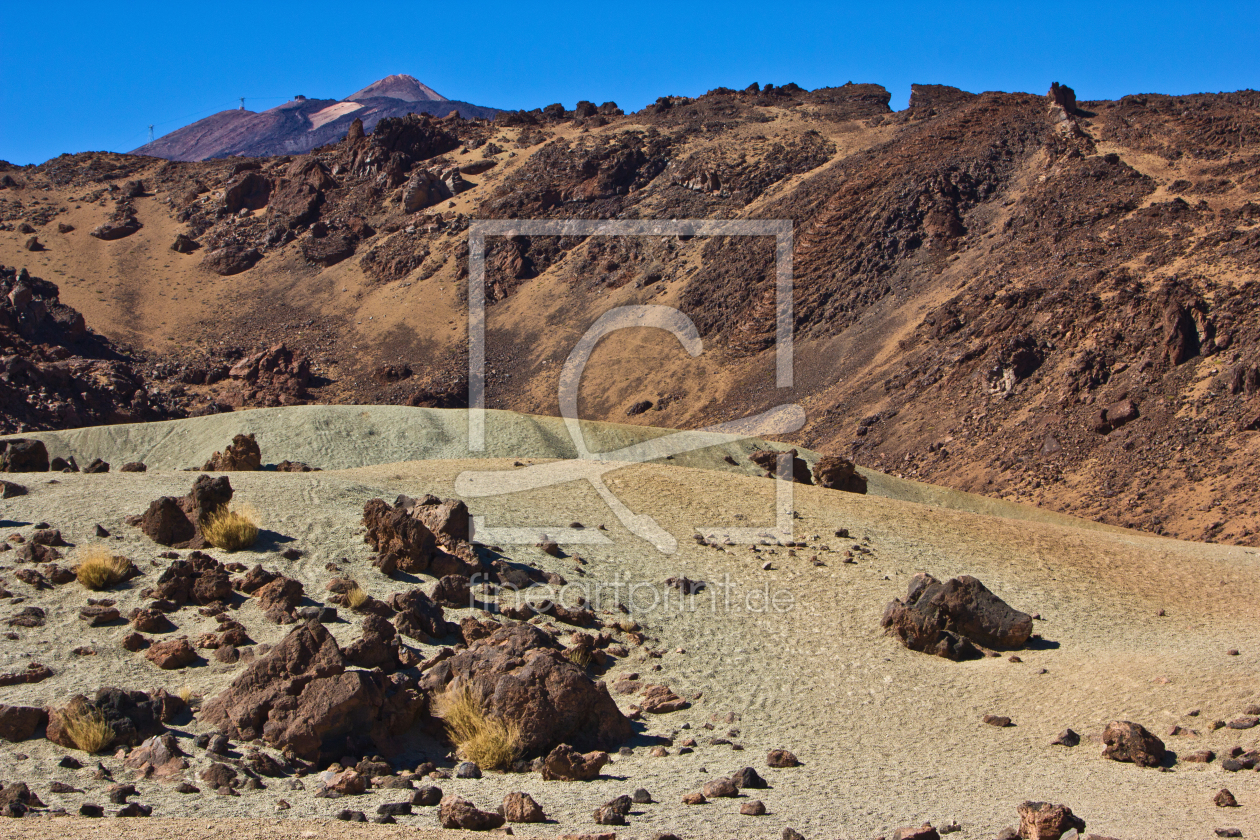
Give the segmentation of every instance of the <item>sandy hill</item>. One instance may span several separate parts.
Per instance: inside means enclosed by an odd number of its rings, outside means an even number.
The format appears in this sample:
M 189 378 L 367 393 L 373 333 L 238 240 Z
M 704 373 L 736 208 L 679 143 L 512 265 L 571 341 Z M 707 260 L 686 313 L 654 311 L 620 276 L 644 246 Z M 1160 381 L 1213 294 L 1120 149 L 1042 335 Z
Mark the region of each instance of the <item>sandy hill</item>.
M 693 429 L 796 401 L 806 409 L 808 424 L 788 440 L 880 472 L 1177 537 L 1250 545 L 1258 541 L 1257 457 L 1260 375 L 1255 273 L 1260 102 L 1254 92 L 1077 102 L 1062 85 L 1045 96 L 916 85 L 908 110 L 892 113 L 882 86 L 855 84 L 806 92 L 793 85 L 719 89 L 697 98 L 665 97 L 634 115 L 590 102 L 501 115 L 494 120 L 386 118 L 361 136 L 348 113 L 327 124 L 343 133 L 312 154 L 183 163 L 104 154 L 77 155 L 5 172 L 0 260 L 56 283 L 93 330 L 147 355 L 146 384 L 158 404 L 189 413 L 300 402 L 466 405 L 468 232 L 471 219 L 787 219 L 794 225 L 795 382 L 792 389 L 774 388 L 773 256 L 765 241 L 678 237 L 491 237 L 487 253 L 487 398 L 489 407 L 556 415 L 558 373 L 577 338 L 611 305 L 664 304 L 686 312 L 703 336 L 705 352 L 694 359 L 650 329 L 621 332 L 600 343 L 582 381 L 581 412 L 592 419 Z M 128 236 L 107 242 L 89 235 L 102 222 L 129 218 L 139 223 Z M 287 350 L 232 376 L 233 365 L 282 342 Z M 192 240 L 183 254 L 170 250 L 179 234 Z M 26 224 L 44 249 L 27 251 Z
M 553 823 L 514 827 L 517 834 L 553 836 L 606 830 L 591 821 L 598 805 L 642 786 L 655 802 L 634 806 L 620 835 L 672 832 L 684 837 L 777 836 L 788 826 L 808 837 L 886 837 L 896 826 L 959 823 L 962 837 L 990 838 L 1018 820 L 1014 807 L 1027 799 L 1065 803 L 1098 835 L 1114 837 L 1205 837 L 1221 826 L 1255 832 L 1260 775 L 1187 760 L 1197 750 L 1255 749 L 1255 731 L 1213 727 L 1255 704 L 1256 550 L 1188 543 L 1070 520 L 1031 521 L 804 486 L 795 488 L 794 549 L 783 545 L 700 545 L 690 536 L 709 525 L 764 524 L 773 508 L 775 484 L 748 471 L 749 442 L 724 441 L 686 463 L 629 464 L 606 475 L 609 486 L 633 511 L 652 516 L 678 538 L 679 551 L 667 556 L 627 531 L 591 487 L 581 481 L 467 502 L 490 523 L 552 529 L 562 545 L 557 557 L 531 545 L 504 546 L 504 555 L 579 586 L 620 648 L 593 674 L 609 685 L 666 684 L 690 705 L 680 711 L 643 715 L 627 745 L 593 782 L 543 781 L 537 772 L 417 780 L 338 799 L 315 797 L 321 776 L 267 776 L 233 796 L 216 795 L 202 775 L 213 763 L 257 767 L 256 751 L 285 759 L 271 742 L 234 742 L 225 757 L 196 745 L 211 700 L 296 627 L 267 620 L 258 594 L 234 593 L 229 614 L 250 636 L 231 662 L 204 648 L 195 664 L 169 671 L 120 645 L 131 629 L 120 621 L 90 628 L 79 616 L 89 597 L 109 597 L 123 614 L 150 602 L 142 594 L 188 551 L 167 552 L 124 521 L 161 495 L 183 495 L 197 475 L 178 468 L 203 458 L 212 436 L 247 428 L 255 433 L 266 463 L 302 458 L 329 469 L 312 473 L 233 472 L 234 504 L 254 507 L 265 531 L 254 548 L 217 558 L 279 572 L 305 588 L 301 606 L 328 604 L 327 580 L 351 576 L 375 599 L 435 582 L 427 573 L 389 577 L 373 566 L 360 518 L 371 498 L 453 496 L 461 472 L 523 469 L 540 459 L 571 454 L 548 419 L 493 414 L 485 459 L 461 457 L 461 413 L 416 409 L 298 407 L 44 436 L 53 451 L 111 456 L 115 470 L 104 474 L 13 474 L 30 492 L 4 501 L 5 530 L 31 539 L 40 520 L 61 530 L 68 562 L 95 544 L 132 559 L 144 574 L 103 594 L 69 583 L 36 590 L 5 568 L 6 617 L 35 606 L 44 611 L 43 627 L 13 627 L 0 671 L 21 672 L 34 659 L 53 672 L 44 680 L 5 687 L 5 704 L 55 707 L 103 685 L 147 691 L 184 689 L 199 707 L 170 724 L 186 765 L 146 779 L 114 755 L 92 758 L 39 738 L 0 745 L 0 778 L 26 781 L 46 806 L 76 813 L 82 802 L 105 803 L 109 784 L 133 782 L 153 819 L 140 830 L 203 836 L 237 818 L 256 836 L 293 837 L 350 830 L 329 819 L 344 807 L 374 816 L 380 804 L 404 800 L 418 784 L 433 784 L 492 811 L 510 790 L 530 793 Z M 883 609 L 922 570 L 940 577 L 973 574 L 1015 608 L 1036 614 L 1037 643 L 1009 655 L 958 663 L 905 649 L 879 629 Z M 1137 721 L 1164 739 L 1171 773 L 1103 759 L 1099 738 L 1109 720 Z M 397 772 L 430 760 L 449 771 L 448 746 L 422 724 L 388 750 Z M 681 796 L 748 765 L 770 785 L 699 805 L 682 805 Z M 693 602 L 661 607 L 627 595 L 629 584 L 658 587 L 677 576 L 710 584 Z M 219 633 L 224 622 L 191 605 L 166 613 L 174 628 L 148 636 L 154 642 Z M 94 836 L 95 826 L 70 820 L 5 823 L 10 836 Z M 591 423 L 590 439 L 602 449 L 664 432 Z M 485 590 L 481 609 L 448 608 L 446 616 L 512 623 L 500 610 L 511 598 Z M 340 620 L 324 625 L 344 649 L 360 637 L 370 617 L 343 607 Z M 396 829 L 435 829 L 437 808 L 417 806 Z M 452 640 L 402 640 L 404 649 L 425 660 Z M 802 764 L 784 769 L 766 765 L 771 749 L 790 749 Z M 570 520 L 607 537 L 607 543 L 574 543 Z M 151 458 L 146 473 L 118 473 L 117 461 Z M 1219 809 L 1212 797 L 1227 785 L 1243 807 Z M 1083 736 L 1077 748 L 1050 745 L 1065 727 Z M 738 807 L 756 798 L 766 805 L 766 816 L 741 816 Z M 1001 729 L 981 721 L 985 714 L 1008 716 L 1014 725 Z M 622 710 L 642 699 L 633 691 L 613 695 Z M 760 592 L 779 597 L 783 609 L 761 609 Z M 83 770 L 58 764 L 67 752 L 85 759 Z M 180 780 L 200 786 L 200 794 L 176 793 Z M 99 759 L 114 778 L 92 778 Z M 635 620 L 643 641 L 618 627 Z M 98 524 L 115 538 L 94 536 Z

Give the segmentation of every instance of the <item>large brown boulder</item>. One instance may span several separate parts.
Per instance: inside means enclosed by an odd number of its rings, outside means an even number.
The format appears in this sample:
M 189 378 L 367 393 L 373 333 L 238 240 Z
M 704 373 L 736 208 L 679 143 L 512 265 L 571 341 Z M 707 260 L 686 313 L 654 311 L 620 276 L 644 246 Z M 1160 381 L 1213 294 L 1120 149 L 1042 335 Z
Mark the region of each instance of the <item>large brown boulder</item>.
M 544 780 L 577 781 L 587 781 L 597 778 L 601 769 L 610 761 L 608 753 L 598 750 L 583 754 L 567 744 L 558 744 L 543 760 L 541 775 Z
M 889 602 L 881 623 L 888 633 L 899 638 L 907 648 L 957 660 L 979 656 L 977 646 L 997 650 L 1020 649 L 1032 635 L 1032 616 L 1012 608 L 973 577 L 961 576 L 942 583 L 929 574 L 918 574 L 911 581 L 906 599 Z
M 812 484 L 813 482 L 808 463 L 798 456 L 798 451 L 794 448 L 787 450 L 755 450 L 749 454 L 749 458 L 770 477 L 777 477 L 779 456 L 790 454 L 792 467 L 791 481 L 803 484 Z
M 1066 805 L 1043 802 L 1025 801 L 1017 807 L 1020 818 L 1019 837 L 1023 840 L 1057 840 L 1071 829 L 1081 832 L 1086 828 L 1085 821 L 1074 815 Z
M 412 573 L 427 571 L 437 550 L 437 540 L 431 530 L 401 506 L 391 506 L 381 499 L 372 499 L 365 504 L 363 520 L 368 529 L 364 539 L 377 553 L 376 564 L 387 576 L 399 571 Z
M 362 636 L 345 650 L 346 657 L 354 665 L 364 668 L 379 668 L 390 673 L 399 667 L 397 633 L 393 624 L 381 616 L 370 614 L 364 617 L 362 628 Z
M 1167 751 L 1162 740 L 1138 724 L 1127 721 L 1111 721 L 1102 733 L 1105 746 L 1103 757 L 1122 762 L 1131 762 L 1143 767 L 1157 767 L 1163 763 Z
M 243 272 L 251 268 L 262 259 L 262 253 L 255 248 L 249 248 L 239 245 L 231 245 L 209 251 L 201 261 L 203 267 L 221 276 L 232 276 Z
M 12 473 L 17 472 L 48 472 L 50 463 L 48 453 L 43 441 L 30 439 L 15 438 L 0 441 L 0 472 Z
M 522 752 L 527 756 L 544 756 L 562 742 L 584 750 L 613 750 L 634 734 L 629 720 L 621 713 L 602 682 L 593 682 L 582 669 L 565 659 L 559 644 L 549 635 L 531 624 L 506 625 L 484 638 L 471 642 L 468 648 L 439 663 L 424 674 L 421 685 L 434 693 L 453 685 L 468 689 L 489 716 L 519 728 Z
M 39 728 L 46 725 L 48 721 L 48 712 L 42 708 L 0 704 L 0 739 L 12 742 L 25 740 L 33 736 Z
M 414 517 L 422 521 L 443 545 L 451 545 L 469 540 L 469 512 L 466 503 L 458 499 L 448 499 L 444 500 L 432 495 L 426 495 L 417 501 L 401 495 L 396 501 L 396 506 L 404 508 Z
M 396 676 L 388 679 L 379 673 L 346 670 L 347 658 L 327 630 L 315 620 L 296 628 L 269 653 L 258 660 L 204 707 L 199 719 L 226 731 L 230 737 L 246 740 L 261 737 L 270 745 L 311 761 L 323 755 L 343 756 L 348 738 L 372 740 L 380 752 L 392 752 L 397 737 L 409 729 L 424 710 L 424 698 L 407 678 Z
M 445 620 L 442 608 L 421 589 L 413 589 L 407 592 L 391 594 L 386 603 L 398 613 L 393 620 L 398 633 L 423 642 L 428 642 L 445 637 L 456 630 L 457 626 Z
M 208 514 L 229 503 L 234 494 L 228 477 L 203 475 L 198 477 L 188 495 L 181 498 L 163 497 L 152 502 L 138 524 L 144 533 L 159 544 L 179 548 L 202 549 L 207 545 L 200 529 L 200 523 Z
M 826 488 L 858 493 L 866 493 L 866 479 L 856 471 L 855 463 L 839 455 L 824 455 L 819 458 L 812 468 L 814 484 Z
M 261 469 L 262 461 L 260 448 L 253 433 L 247 435 L 243 434 L 236 435 L 231 444 L 222 452 L 216 451 L 201 469 L 208 472 L 245 471 L 256 471 Z
M 81 714 L 90 708 L 98 710 L 114 732 L 113 745 L 136 746 L 146 739 L 165 731 L 165 724 L 171 722 L 184 707 L 183 700 L 162 690 L 152 695 L 139 691 L 130 691 L 109 687 L 98 689 L 94 699 L 90 701 L 83 695 L 75 695 L 62 707 L 49 710 L 46 737 L 49 741 L 68 748 L 78 748 L 67 732 L 65 723 L 67 714 Z
M 448 795 L 443 797 L 439 805 L 439 821 L 442 827 L 448 829 L 461 829 L 479 831 L 484 831 L 499 828 L 504 824 L 504 817 L 497 813 L 481 811 L 472 803 L 455 795 Z
M 131 235 L 138 231 L 142 226 L 136 218 L 131 216 L 125 217 L 108 221 L 98 226 L 88 233 L 92 237 L 107 241 L 117 240 Z
M 164 571 L 148 594 L 153 598 L 172 602 L 179 607 L 191 601 L 203 605 L 226 599 L 232 591 L 231 582 L 225 567 L 213 558 L 200 552 L 195 552 L 187 558 L 173 561 Z
M 220 212 L 225 215 L 238 213 L 241 209 L 258 210 L 267 205 L 272 189 L 271 180 L 256 170 L 249 170 L 241 173 L 232 178 L 225 187 Z

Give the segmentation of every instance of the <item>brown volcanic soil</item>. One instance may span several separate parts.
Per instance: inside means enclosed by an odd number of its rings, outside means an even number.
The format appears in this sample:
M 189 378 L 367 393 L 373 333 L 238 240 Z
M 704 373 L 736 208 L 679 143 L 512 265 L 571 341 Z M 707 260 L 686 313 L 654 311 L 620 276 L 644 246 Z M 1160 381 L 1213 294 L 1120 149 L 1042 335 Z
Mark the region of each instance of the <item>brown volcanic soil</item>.
M 488 397 L 491 406 L 556 414 L 556 377 L 574 341 L 608 306 L 646 302 L 680 306 L 702 329 L 707 352 L 695 360 L 656 334 L 624 332 L 600 344 L 582 386 L 585 417 L 693 428 L 793 400 L 807 407 L 809 422 L 794 440 L 888 472 L 1183 538 L 1257 544 L 1257 456 L 1260 321 L 1254 304 L 1260 216 L 1260 93 L 1127 97 L 1115 102 L 1084 102 L 1070 115 L 1043 97 L 918 86 L 909 110 L 889 113 L 887 92 L 872 84 L 808 91 L 793 87 L 664 99 L 637 114 L 619 117 L 613 109 L 503 115 L 497 122 L 411 119 L 313 152 L 323 169 L 313 174 L 304 157 L 258 159 L 271 198 L 241 217 L 222 195 L 243 162 L 170 163 L 116 155 L 77 155 L 6 172 L 20 187 L 0 190 L 0 261 L 53 281 L 94 330 L 171 362 L 148 373 L 175 376 L 180 365 L 213 367 L 281 340 L 312 357 L 316 401 L 458 405 L 465 386 L 467 227 L 469 218 L 789 218 L 795 222 L 796 388 L 774 390 L 769 250 L 751 241 L 519 238 L 489 243 Z M 409 215 L 402 205 L 406 181 L 420 168 L 441 176 L 458 165 L 473 188 Z M 86 232 L 114 212 L 122 182 L 141 177 L 150 194 L 131 200 L 144 227 L 126 239 L 103 243 Z M 264 258 L 244 273 L 222 278 L 199 265 L 206 250 L 233 243 L 260 248 Z M 187 386 L 189 410 L 221 397 L 224 386 Z M 319 205 L 302 219 L 292 191 L 310 179 Z M 24 252 L 21 221 L 36 227 L 48 251 Z M 205 246 L 190 256 L 167 250 L 180 231 Z M 656 404 L 645 414 L 627 418 L 626 409 L 645 398 Z M 354 253 L 331 266 L 329 253 Z M 329 232 L 312 234 L 315 215 Z M 158 393 L 172 380 L 151 379 Z

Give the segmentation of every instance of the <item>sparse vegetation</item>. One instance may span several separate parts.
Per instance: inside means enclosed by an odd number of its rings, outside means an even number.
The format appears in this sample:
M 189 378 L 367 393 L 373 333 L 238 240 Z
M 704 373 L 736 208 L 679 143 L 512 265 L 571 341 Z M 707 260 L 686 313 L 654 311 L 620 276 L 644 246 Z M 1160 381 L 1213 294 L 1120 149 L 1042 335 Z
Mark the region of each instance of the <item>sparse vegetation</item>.
M 347 591 L 345 595 L 347 602 L 351 609 L 358 610 L 369 598 L 369 594 L 356 583 L 352 588 Z
M 186 705 L 191 705 L 195 698 L 194 692 L 190 686 L 186 685 L 180 687 L 177 694 Z
M 520 734 L 518 726 L 490 718 L 486 715 L 479 702 L 466 687 L 449 689 L 436 698 L 436 714 L 443 722 L 450 740 L 455 744 L 457 754 L 465 760 L 472 761 L 484 769 L 509 769 L 520 755 Z
M 202 534 L 210 545 L 230 553 L 248 548 L 254 544 L 259 533 L 258 518 L 253 510 L 242 508 L 230 508 L 225 505 L 206 516 L 201 525 Z
M 94 707 L 84 704 L 63 710 L 62 715 L 64 729 L 71 740 L 79 749 L 89 754 L 97 753 L 109 745 L 114 739 L 116 733 L 106 720 L 102 711 Z
M 101 546 L 95 546 L 82 551 L 80 561 L 74 570 L 79 583 L 89 590 L 98 591 L 117 584 L 126 578 L 131 565 L 127 558 L 113 555 Z
M 582 668 L 587 668 L 593 660 L 592 649 L 586 646 L 575 646 L 566 650 L 565 655 L 572 663 Z

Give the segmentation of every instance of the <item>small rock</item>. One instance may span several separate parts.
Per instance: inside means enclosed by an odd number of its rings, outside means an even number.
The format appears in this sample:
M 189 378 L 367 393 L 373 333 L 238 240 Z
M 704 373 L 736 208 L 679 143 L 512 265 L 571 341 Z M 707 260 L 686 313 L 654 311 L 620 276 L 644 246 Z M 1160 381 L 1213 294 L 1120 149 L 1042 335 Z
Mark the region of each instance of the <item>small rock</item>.
M 1068 728 L 1059 733 L 1051 743 L 1053 745 L 1058 745 L 1068 747 L 1074 747 L 1080 744 L 1080 736 L 1073 729 Z
M 698 791 L 696 792 L 690 792 L 683 795 L 681 800 L 683 804 L 692 805 L 697 805 L 704 804 L 707 800 L 703 793 Z
M 1013 726 L 1010 717 L 988 714 L 983 716 L 983 722 L 994 727 L 1004 728 Z
M 767 765 L 774 768 L 788 768 L 800 766 L 801 763 L 794 754 L 786 750 L 776 749 L 770 751 L 767 756 Z
M 766 807 L 762 801 L 758 800 L 742 803 L 739 810 L 739 814 L 747 816 L 764 816 L 767 812 Z
M 1238 802 L 1232 793 L 1227 788 L 1223 788 L 1215 795 L 1213 800 L 1216 806 L 1221 807 L 1238 807 Z

